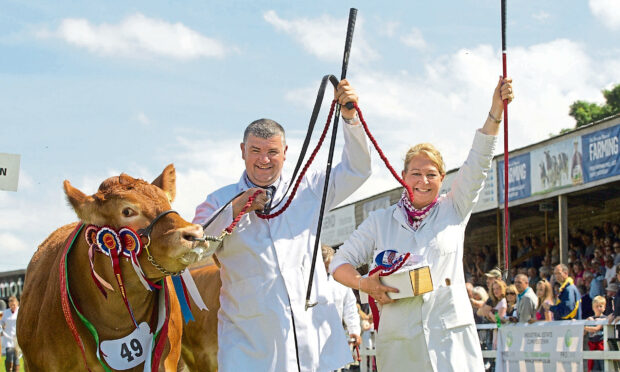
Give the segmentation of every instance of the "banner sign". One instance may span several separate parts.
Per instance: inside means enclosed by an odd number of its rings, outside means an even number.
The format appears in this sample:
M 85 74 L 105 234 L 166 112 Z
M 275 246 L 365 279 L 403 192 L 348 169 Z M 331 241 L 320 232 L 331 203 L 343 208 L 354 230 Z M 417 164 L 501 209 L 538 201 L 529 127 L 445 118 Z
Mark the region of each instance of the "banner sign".
M 355 216 L 355 205 L 351 203 L 351 205 L 333 210 L 326 213 L 323 220 L 321 236 L 321 243 L 331 246 L 335 246 L 343 243 L 351 234 L 356 229 Z
M 575 137 L 530 151 L 532 169 L 531 180 L 532 195 L 546 193 L 558 189 L 583 183 L 582 159 L 580 150 L 581 146 L 580 137 Z
M 550 371 L 583 371 L 583 321 L 577 324 L 573 321 L 553 321 L 555 322 L 534 323 L 530 325 L 503 325 L 499 330 L 497 344 L 497 359 L 496 372 L 533 371 L 539 371 L 543 372 Z
M 475 213 L 488 210 L 493 209 L 498 207 L 497 192 L 497 169 L 494 163 L 492 163 L 491 168 L 488 173 L 482 189 L 479 195 L 479 198 L 473 209 L 473 213 Z
M 581 136 L 583 158 L 584 178 L 585 182 L 590 182 L 620 174 L 619 150 L 620 124 L 612 127 Z
M 12 154 L 0 153 L 0 190 L 13 191 L 17 191 L 19 174 L 20 162 L 20 155 Z
M 511 156 L 509 160 L 508 179 L 509 191 L 508 199 L 511 201 L 529 197 L 531 194 L 531 173 L 530 152 L 517 156 Z M 497 168 L 499 183 L 499 193 L 500 203 L 504 203 L 504 160 L 497 161 Z

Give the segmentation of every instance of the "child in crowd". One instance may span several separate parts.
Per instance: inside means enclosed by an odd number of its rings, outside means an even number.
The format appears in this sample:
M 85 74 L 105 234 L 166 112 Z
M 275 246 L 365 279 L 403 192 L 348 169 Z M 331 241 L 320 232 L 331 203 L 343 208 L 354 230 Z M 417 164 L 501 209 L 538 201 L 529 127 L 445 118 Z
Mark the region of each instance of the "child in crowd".
M 584 330 L 589 336 L 588 346 L 590 351 L 597 350 L 604 350 L 603 331 L 603 325 L 598 325 L 596 326 L 584 326 Z M 606 306 L 606 299 L 602 296 L 596 296 L 592 301 L 592 308 L 594 313 L 594 317 L 590 317 L 586 320 L 606 319 L 606 317 L 603 313 Z M 588 372 L 597 371 L 603 371 L 603 360 L 588 360 Z

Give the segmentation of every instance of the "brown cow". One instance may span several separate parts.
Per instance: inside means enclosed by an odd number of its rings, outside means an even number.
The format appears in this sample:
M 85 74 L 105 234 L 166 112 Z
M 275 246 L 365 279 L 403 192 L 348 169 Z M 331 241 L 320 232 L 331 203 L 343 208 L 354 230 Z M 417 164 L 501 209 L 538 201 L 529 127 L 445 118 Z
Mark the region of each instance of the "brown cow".
M 182 357 L 184 362 L 191 372 L 212 372 L 217 371 L 217 353 L 218 349 L 217 330 L 218 324 L 217 313 L 220 307 L 219 296 L 221 284 L 219 269 L 216 265 L 210 265 L 193 269 L 190 272 L 196 283 L 207 306 L 210 311 L 202 311 L 193 313 L 196 321 L 187 323 L 183 329 L 182 346 Z
M 59 268 L 68 238 L 78 224 L 74 223 L 60 228 L 54 232 L 41 244 L 28 265 L 17 327 L 18 340 L 23 352 L 26 369 L 34 371 L 70 371 L 85 370 L 82 354 L 65 320 L 61 303 L 60 279 Z M 105 180 L 94 195 L 88 197 L 65 180 L 64 189 L 68 199 L 82 223 L 100 226 L 107 225 L 117 230 L 123 227 L 130 227 L 137 231 L 146 227 L 163 212 L 171 209 L 170 204 L 175 195 L 175 169 L 170 164 L 152 184 L 131 177 L 125 174 Z M 93 262 L 96 273 L 113 286 L 114 291 L 107 291 L 107 300 L 102 294 L 91 277 L 88 253 L 89 246 L 82 229 L 67 258 L 67 280 L 73 300 L 80 311 L 93 325 L 101 340 L 115 340 L 124 337 L 137 330 L 122 299 L 109 257 L 95 251 Z M 189 223 L 174 212 L 162 216 L 153 226 L 150 236 L 150 253 L 161 269 L 156 268 L 148 259 L 144 249 L 138 260 L 147 278 L 153 283 L 167 276 L 161 271 L 178 272 L 207 252 L 208 244 L 193 240 L 204 235 L 201 226 Z M 137 323 L 150 322 L 153 312 L 157 310 L 157 291 L 146 291 L 128 260 L 119 259 L 127 296 Z M 179 358 L 182 321 L 176 297 L 170 295 L 171 307 L 168 337 L 169 344 L 164 351 L 164 358 L 169 350 L 175 351 L 166 361 L 166 370 L 175 370 Z M 94 338 L 80 320 L 72 306 L 71 315 L 85 348 L 88 368 L 92 371 L 104 371 L 96 356 L 96 344 Z M 138 358 L 137 344 L 128 351 Z M 145 367 L 142 363 L 128 370 L 141 371 Z

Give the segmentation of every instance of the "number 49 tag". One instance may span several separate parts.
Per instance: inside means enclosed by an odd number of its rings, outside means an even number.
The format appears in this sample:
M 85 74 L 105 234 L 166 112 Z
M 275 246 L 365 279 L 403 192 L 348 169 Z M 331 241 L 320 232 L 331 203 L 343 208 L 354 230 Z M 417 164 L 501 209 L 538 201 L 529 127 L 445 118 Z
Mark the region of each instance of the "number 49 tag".
M 125 337 L 120 339 L 103 341 L 101 344 L 101 351 L 105 354 L 104 358 L 106 362 L 112 369 L 119 370 L 126 370 L 134 367 L 144 362 L 146 357 L 150 352 L 152 340 L 152 336 L 149 325 L 143 321 L 132 333 Z

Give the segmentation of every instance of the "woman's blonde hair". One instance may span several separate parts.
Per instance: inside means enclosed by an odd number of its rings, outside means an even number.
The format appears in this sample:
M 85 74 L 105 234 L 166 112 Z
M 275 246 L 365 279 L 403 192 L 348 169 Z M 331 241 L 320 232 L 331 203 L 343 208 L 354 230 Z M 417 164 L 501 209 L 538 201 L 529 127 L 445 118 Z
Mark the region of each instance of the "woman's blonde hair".
M 500 301 L 504 298 L 505 298 L 507 285 L 506 284 L 503 280 L 499 279 L 498 279 L 493 282 L 489 295 L 493 302 L 494 306 Z M 494 293 L 494 287 L 496 284 L 500 286 L 501 292 L 501 298 L 497 298 Z
M 552 301 L 553 299 L 553 289 L 549 281 L 543 278 L 536 285 L 537 289 L 536 292 L 538 292 L 538 288 L 539 286 L 543 288 L 543 296 L 541 297 L 537 295 L 538 297 L 538 302 L 537 311 L 540 311 L 544 302 L 547 301 Z
M 404 171 L 407 172 L 408 165 L 412 158 L 418 155 L 426 156 L 435 166 L 439 172 L 442 176 L 446 174 L 444 161 L 439 151 L 432 144 L 428 143 L 421 143 L 412 147 L 407 151 L 404 162 Z

